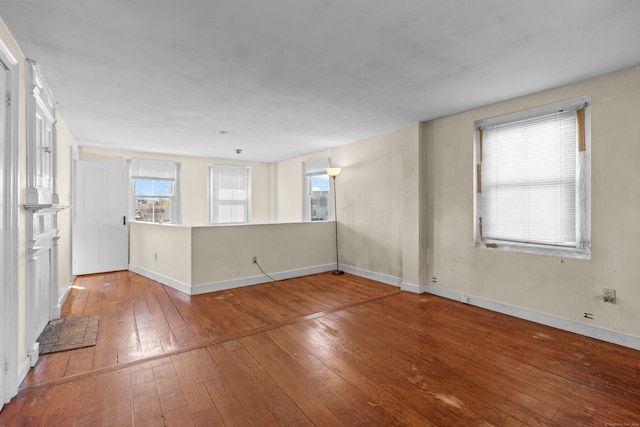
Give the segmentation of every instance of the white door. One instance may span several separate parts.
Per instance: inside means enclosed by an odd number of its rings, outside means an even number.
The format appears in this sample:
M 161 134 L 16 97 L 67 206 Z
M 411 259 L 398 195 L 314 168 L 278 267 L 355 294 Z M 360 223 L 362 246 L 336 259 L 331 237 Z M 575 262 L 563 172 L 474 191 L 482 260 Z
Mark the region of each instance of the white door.
M 128 186 L 127 171 L 125 165 L 84 161 L 75 161 L 75 196 L 73 218 L 73 274 L 77 275 L 122 270 L 128 269 L 128 237 L 127 202 Z
M 9 398 L 7 371 L 3 367 L 5 362 L 8 358 L 6 337 L 8 336 L 8 331 L 4 329 L 11 324 L 8 314 L 8 291 L 9 281 L 3 273 L 7 271 L 5 267 L 6 257 L 6 251 L 5 244 L 8 240 L 6 233 L 6 223 L 5 212 L 7 211 L 5 191 L 7 168 L 5 167 L 8 142 L 6 136 L 6 104 L 0 101 L 0 271 L 2 275 L 0 279 L 0 323 L 2 326 L 0 330 L 0 361 L 2 364 L 0 371 L 0 411 Z M 4 94 L 8 92 L 7 81 L 7 71 L 0 61 L 0 94 Z

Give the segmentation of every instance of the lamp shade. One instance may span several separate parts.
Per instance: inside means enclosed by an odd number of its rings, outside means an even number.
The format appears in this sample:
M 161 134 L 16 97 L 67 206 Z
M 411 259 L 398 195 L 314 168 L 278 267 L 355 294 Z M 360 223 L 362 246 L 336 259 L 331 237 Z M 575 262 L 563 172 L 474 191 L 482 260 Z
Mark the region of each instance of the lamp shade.
M 337 167 L 333 167 L 331 168 L 327 168 L 327 172 L 331 177 L 335 177 L 339 175 L 341 172 L 341 168 Z

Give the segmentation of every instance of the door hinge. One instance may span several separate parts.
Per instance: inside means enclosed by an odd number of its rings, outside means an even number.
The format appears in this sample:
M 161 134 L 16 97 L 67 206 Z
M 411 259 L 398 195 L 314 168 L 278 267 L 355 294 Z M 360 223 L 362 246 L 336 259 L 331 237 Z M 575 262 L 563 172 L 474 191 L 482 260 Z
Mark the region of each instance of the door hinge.
M 4 375 L 5 373 L 5 376 L 8 372 L 8 363 L 7 359 L 4 359 L 3 367 L 2 369 Z
M 5 96 L 6 101 L 6 105 L 7 107 L 11 106 L 11 92 L 7 91 L 6 94 L 6 98 Z

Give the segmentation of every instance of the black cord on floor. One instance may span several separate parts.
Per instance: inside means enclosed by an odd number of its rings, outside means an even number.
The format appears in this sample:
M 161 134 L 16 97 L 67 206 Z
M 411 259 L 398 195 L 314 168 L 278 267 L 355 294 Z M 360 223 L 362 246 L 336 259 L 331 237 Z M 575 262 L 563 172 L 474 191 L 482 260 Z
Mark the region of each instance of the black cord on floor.
M 270 279 L 275 282 L 276 280 L 274 279 L 264 271 L 257 261 L 256 259 L 254 262 L 255 266 L 256 264 L 260 270 L 264 275 Z

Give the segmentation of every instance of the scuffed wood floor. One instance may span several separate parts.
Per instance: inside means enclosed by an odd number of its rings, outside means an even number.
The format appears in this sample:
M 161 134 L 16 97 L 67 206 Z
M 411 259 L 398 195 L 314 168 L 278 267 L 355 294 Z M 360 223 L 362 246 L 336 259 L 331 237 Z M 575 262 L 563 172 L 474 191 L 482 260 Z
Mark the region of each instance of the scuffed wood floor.
M 22 384 L 20 392 L 0 413 L 0 426 L 129 426 L 306 425 L 517 426 L 573 426 L 640 425 L 640 352 L 572 334 L 434 296 L 399 292 L 397 288 L 350 275 L 334 276 L 328 273 L 191 297 L 130 272 L 79 277 L 62 311 L 65 318 L 100 314 L 97 346 L 43 356 Z

